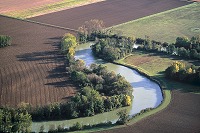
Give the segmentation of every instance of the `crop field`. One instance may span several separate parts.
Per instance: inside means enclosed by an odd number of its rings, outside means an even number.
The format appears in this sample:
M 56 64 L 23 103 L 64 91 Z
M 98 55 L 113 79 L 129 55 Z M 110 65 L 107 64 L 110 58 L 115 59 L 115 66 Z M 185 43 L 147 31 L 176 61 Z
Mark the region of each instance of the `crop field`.
M 21 21 L 4 17 L 0 17 L 0 34 L 4 34 L 8 35 L 12 37 L 12 45 L 8 47 L 0 49 L 0 61 L 1 59 L 0 68 L 0 106 L 5 105 L 16 106 L 22 102 L 30 103 L 32 105 L 43 105 L 48 104 L 52 102 L 60 102 L 65 100 L 71 96 L 73 96 L 76 91 L 76 89 L 71 83 L 68 79 L 68 75 L 65 74 L 64 61 L 63 57 L 60 53 L 58 48 L 59 44 L 58 43 L 60 38 L 64 33 L 68 31 L 47 27 Z
M 0 1 L 1 8 L 0 10 L 0 14 L 5 14 L 3 15 L 10 16 L 20 18 L 27 18 L 44 14 L 57 11 L 60 10 L 62 10 L 85 5 L 102 1 L 104 0 L 24 0 L 7 0 L 5 1 Z
M 136 20 L 131 21 L 126 23 L 115 26 L 112 29 L 117 33 L 121 33 L 124 35 L 129 36 L 133 36 L 143 38 L 144 38 L 146 34 L 148 36 L 152 39 L 164 42 L 167 42 L 174 43 L 176 39 L 176 37 L 185 37 L 191 38 L 192 36 L 196 36 L 200 34 L 200 22 L 199 24 L 200 16 L 200 4 L 198 1 L 197 3 L 193 3 L 179 8 L 174 9 L 164 12 L 149 16 Z
M 8 18 L 0 16 L 0 34 L 5 34 L 12 37 L 12 45 L 6 48 L 0 49 L 0 54 L 1 64 L 0 69 L 1 74 L 0 79 L 1 88 L 0 97 L 1 95 L 0 105 L 9 105 L 16 106 L 21 102 L 27 102 L 33 105 L 44 105 L 53 102 L 58 102 L 75 94 L 75 89 L 71 84 L 67 76 L 65 76 L 65 71 L 63 67 L 64 61 L 62 55 L 59 54 L 58 45 L 59 38 L 65 33 L 69 31 L 52 28 Z M 160 1 L 154 0 L 150 2 L 146 0 L 139 1 L 135 0 L 125 0 L 127 1 L 119 0 L 109 0 L 107 1 L 98 3 L 53 13 L 32 18 L 33 20 L 50 24 L 77 29 L 81 25 L 87 20 L 94 18 L 103 19 L 108 27 L 109 26 L 145 16 L 187 4 L 189 3 L 177 0 L 166 0 Z
M 36 24 L 0 16 L 0 34 L 10 35 L 12 39 L 12 45 L 8 47 L 2 48 L 0 50 L 0 106 L 8 105 L 16 107 L 19 103 L 24 102 L 29 103 L 34 106 L 39 105 L 45 105 L 54 102 L 61 102 L 67 100 L 77 92 L 76 88 L 72 83 L 65 71 L 64 64 L 64 57 L 59 51 L 59 42 L 63 34 L 70 31 L 55 28 Z M 57 12 L 32 18 L 30 19 L 40 22 L 76 29 L 86 21 L 93 19 L 102 19 L 108 27 L 143 17 L 171 9 L 189 4 L 188 2 L 177 0 L 139 0 L 106 0 L 106 1 Z M 170 104 L 167 108 L 152 116 L 146 118 L 132 125 L 119 129 L 114 129 L 102 132 L 184 132 L 200 132 L 199 122 L 200 114 L 199 110 L 200 104 L 200 98 L 198 94 L 190 93 L 188 92 L 195 92 L 195 89 L 191 86 L 178 85 L 178 83 L 169 83 L 168 89 L 172 90 L 172 100 Z M 153 55 L 143 55 L 137 54 L 136 53 L 135 58 L 141 61 L 135 61 L 134 56 L 132 56 L 124 61 L 143 68 L 154 76 L 160 76 L 160 72 L 165 69 L 166 65 L 170 64 L 173 59 L 165 60 L 165 58 Z M 163 60 L 163 65 L 158 70 L 156 66 L 162 65 L 158 62 Z M 15 3 L 10 4 L 15 6 Z M 192 63 L 199 63 L 197 62 L 189 62 Z M 189 7 L 195 4 L 193 4 L 188 6 Z

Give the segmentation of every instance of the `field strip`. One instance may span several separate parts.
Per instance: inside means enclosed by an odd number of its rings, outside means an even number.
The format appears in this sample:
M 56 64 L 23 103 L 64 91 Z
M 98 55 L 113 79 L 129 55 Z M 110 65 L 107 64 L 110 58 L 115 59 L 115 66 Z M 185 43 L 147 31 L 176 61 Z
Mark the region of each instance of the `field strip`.
M 0 16 L 9 18 L 18 20 L 27 22 L 41 25 L 50 27 L 55 28 L 66 30 L 73 31 L 74 32 L 78 32 L 78 30 L 70 28 L 59 26 L 51 24 L 40 22 L 35 21 L 26 19 L 17 18 L 9 17 L 11 16 L 0 15 Z

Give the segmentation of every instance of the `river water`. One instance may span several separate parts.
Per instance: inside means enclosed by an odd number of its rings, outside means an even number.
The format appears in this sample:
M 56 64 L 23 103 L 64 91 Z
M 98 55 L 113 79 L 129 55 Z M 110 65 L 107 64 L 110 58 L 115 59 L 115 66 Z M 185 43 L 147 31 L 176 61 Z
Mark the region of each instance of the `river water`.
M 119 73 L 126 78 L 126 80 L 130 83 L 133 88 L 133 93 L 134 98 L 131 106 L 125 108 L 129 111 L 129 115 L 133 115 L 140 112 L 142 110 L 148 108 L 155 108 L 159 105 L 160 105 L 163 99 L 162 93 L 160 88 L 159 85 L 145 77 L 141 75 L 136 71 L 132 69 L 123 66 L 110 63 L 108 63 L 104 61 L 93 56 L 90 46 L 92 44 L 87 44 L 79 45 L 76 50 L 75 58 L 84 60 L 87 66 L 88 66 L 93 63 L 102 64 L 106 65 L 108 69 L 108 70 L 113 71 L 117 74 Z M 51 127 L 57 128 L 59 124 L 60 125 L 64 127 L 69 127 L 73 125 L 74 123 L 78 122 L 86 125 L 87 124 L 95 124 L 110 121 L 115 122 L 118 118 L 116 114 L 120 109 L 114 111 L 108 112 L 90 117 L 80 118 L 69 120 L 56 121 L 38 122 L 33 122 L 32 127 L 32 131 L 34 131 L 38 132 L 41 126 L 43 125 L 45 129 L 44 131 L 49 131 L 47 130 Z

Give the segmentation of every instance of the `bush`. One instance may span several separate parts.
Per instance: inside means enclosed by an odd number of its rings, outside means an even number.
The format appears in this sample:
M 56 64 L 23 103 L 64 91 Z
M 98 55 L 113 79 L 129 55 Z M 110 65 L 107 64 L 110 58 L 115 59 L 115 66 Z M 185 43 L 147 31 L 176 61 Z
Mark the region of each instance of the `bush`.
M 11 37 L 9 36 L 4 35 L 0 35 L 0 48 L 3 47 L 5 47 L 11 45 Z
M 71 132 L 72 131 L 80 130 L 84 127 L 78 122 L 71 127 L 70 128 Z
M 124 110 L 122 110 L 117 113 L 117 114 L 119 117 L 118 122 L 117 120 L 117 124 L 122 124 L 122 125 L 128 122 L 129 118 L 129 116 L 126 109 Z

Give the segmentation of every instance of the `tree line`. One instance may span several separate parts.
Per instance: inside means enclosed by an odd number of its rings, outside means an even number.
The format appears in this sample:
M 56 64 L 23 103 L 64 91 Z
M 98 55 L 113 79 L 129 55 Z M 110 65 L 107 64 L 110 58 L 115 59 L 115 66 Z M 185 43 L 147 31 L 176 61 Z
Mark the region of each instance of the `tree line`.
M 173 62 L 171 66 L 170 66 L 165 70 L 165 74 L 166 78 L 171 79 L 182 82 L 187 83 L 195 84 L 196 85 L 200 85 L 200 67 L 197 67 L 193 65 L 191 66 L 187 66 L 182 62 L 181 62 L 175 61 L 177 62 Z
M 178 37 L 176 38 L 176 42 L 171 44 L 165 42 L 163 43 L 153 40 L 149 39 L 151 38 L 147 36 L 145 36 L 145 39 L 137 38 L 136 41 L 137 44 L 142 44 L 136 49 L 141 50 L 151 52 L 159 53 L 160 52 L 181 57 L 185 59 L 195 59 L 200 60 L 200 36 L 194 36 L 190 39 L 189 39 L 186 37 Z
M 166 42 L 163 43 L 158 41 L 152 40 L 151 40 L 149 36 L 145 36 L 145 39 L 140 38 L 129 37 L 121 36 L 123 35 L 113 34 L 112 29 L 107 30 L 107 28 L 105 31 L 105 26 L 102 20 L 98 20 L 94 19 L 94 20 L 87 21 L 80 27 L 79 28 L 78 37 L 79 35 L 79 41 L 80 43 L 84 43 L 88 41 L 94 41 L 96 40 L 97 42 L 93 48 L 94 53 L 98 56 L 100 56 L 106 60 L 112 61 L 120 58 L 123 57 L 122 55 L 126 54 L 127 51 L 132 51 L 133 47 L 134 43 L 138 44 L 140 44 L 140 46 L 136 49 L 150 52 L 159 53 L 163 53 L 171 55 L 179 56 L 185 59 L 195 59 L 200 60 L 200 36 L 194 36 L 190 39 L 186 37 L 177 37 L 175 43 L 170 44 Z M 131 42 L 133 44 L 129 45 L 130 43 L 130 38 L 131 38 Z M 129 43 L 127 46 L 126 48 L 126 43 Z M 105 56 L 108 55 L 108 57 Z
M 6 35 L 0 35 L 0 48 L 5 47 L 11 45 L 11 37 Z

